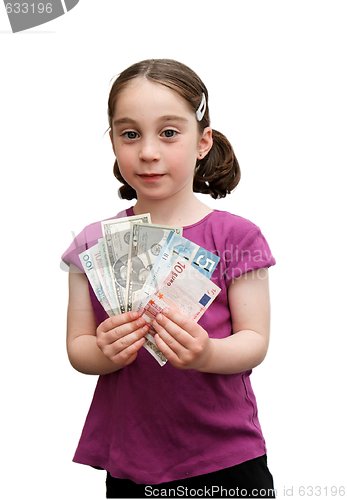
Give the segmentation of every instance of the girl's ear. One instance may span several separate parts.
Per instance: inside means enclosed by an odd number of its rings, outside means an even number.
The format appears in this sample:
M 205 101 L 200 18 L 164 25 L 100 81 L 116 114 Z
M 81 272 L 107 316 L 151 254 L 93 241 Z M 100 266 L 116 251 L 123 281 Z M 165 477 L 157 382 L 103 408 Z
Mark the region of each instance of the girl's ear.
M 213 143 L 212 132 L 212 128 L 210 127 L 206 127 L 203 132 L 199 140 L 198 145 L 198 159 L 202 159 L 203 158 L 208 154 L 212 147 Z

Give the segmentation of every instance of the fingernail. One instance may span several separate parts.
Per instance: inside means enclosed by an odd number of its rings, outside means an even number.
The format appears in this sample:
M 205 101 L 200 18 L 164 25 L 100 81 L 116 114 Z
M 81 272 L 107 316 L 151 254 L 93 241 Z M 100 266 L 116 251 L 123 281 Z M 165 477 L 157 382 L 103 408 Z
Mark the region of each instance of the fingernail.
M 163 315 L 160 313 L 156 315 L 156 320 L 161 321 L 163 319 Z

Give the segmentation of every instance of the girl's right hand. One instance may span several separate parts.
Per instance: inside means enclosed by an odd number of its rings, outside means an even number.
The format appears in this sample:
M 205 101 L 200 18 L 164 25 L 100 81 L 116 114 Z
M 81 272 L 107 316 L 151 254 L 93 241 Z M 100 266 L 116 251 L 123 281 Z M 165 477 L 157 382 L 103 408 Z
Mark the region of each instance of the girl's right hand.
M 96 331 L 96 341 L 97 345 L 106 357 L 116 364 L 119 369 L 130 364 L 136 359 L 138 351 L 145 343 L 145 336 L 148 332 L 149 326 L 143 318 L 139 312 L 131 311 L 108 318 L 99 325 Z

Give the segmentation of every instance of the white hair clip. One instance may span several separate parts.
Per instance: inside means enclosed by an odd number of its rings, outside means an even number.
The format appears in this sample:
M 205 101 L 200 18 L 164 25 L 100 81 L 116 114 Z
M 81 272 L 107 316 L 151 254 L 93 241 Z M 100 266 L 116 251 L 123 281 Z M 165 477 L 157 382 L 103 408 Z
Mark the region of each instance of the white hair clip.
M 205 113 L 206 109 L 206 98 L 204 93 L 202 93 L 202 98 L 199 106 L 197 110 L 196 111 L 196 117 L 198 121 L 201 121 Z

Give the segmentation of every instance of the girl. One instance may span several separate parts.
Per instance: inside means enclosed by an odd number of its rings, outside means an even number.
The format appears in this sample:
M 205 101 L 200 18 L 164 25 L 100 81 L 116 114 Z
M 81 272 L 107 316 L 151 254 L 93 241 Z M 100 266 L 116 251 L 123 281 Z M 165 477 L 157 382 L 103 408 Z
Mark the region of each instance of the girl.
M 108 318 L 97 300 L 79 263 L 78 253 L 95 244 L 102 234 L 100 222 L 89 225 L 78 235 L 63 255 L 63 260 L 70 265 L 67 334 L 67 351 L 72 367 L 83 373 L 100 375 L 92 402 L 73 461 L 106 470 L 106 498 L 168 496 L 170 488 L 185 496 L 274 497 L 272 476 L 268 469 L 265 444 L 258 418 L 256 401 L 249 378 L 253 368 L 262 362 L 266 354 L 269 340 L 269 312 L 268 267 L 276 263 L 259 228 L 248 220 L 221 210 L 213 210 L 198 199 L 193 192 L 210 194 L 214 199 L 224 197 L 236 187 L 240 178 L 240 169 L 229 140 L 210 127 L 207 89 L 198 76 L 187 66 L 172 60 L 146 60 L 133 65 L 120 74 L 111 88 L 108 104 L 109 132 L 115 156 L 114 174 L 121 183 L 120 196 L 125 199 L 136 199 L 136 203 L 117 217 L 150 213 L 152 223 L 183 227 L 183 236 L 220 256 L 220 261 L 211 279 L 223 290 L 198 323 L 179 313 L 168 310 L 157 316 L 154 323 L 156 344 L 169 361 L 163 368 L 142 348 L 148 327 L 138 312 L 129 312 Z

